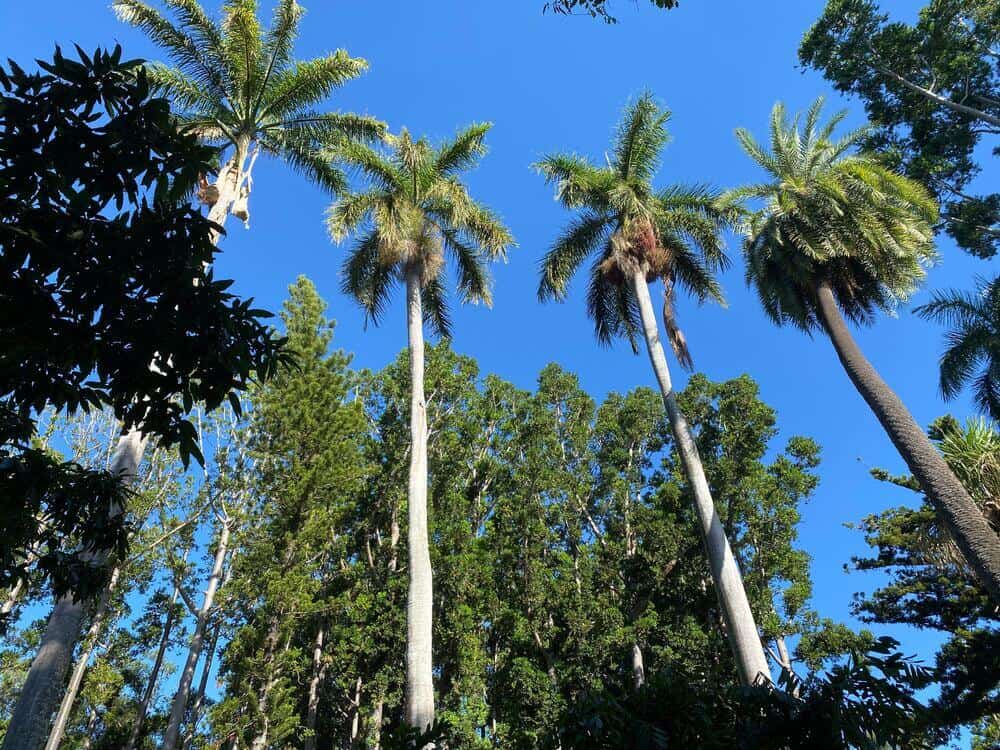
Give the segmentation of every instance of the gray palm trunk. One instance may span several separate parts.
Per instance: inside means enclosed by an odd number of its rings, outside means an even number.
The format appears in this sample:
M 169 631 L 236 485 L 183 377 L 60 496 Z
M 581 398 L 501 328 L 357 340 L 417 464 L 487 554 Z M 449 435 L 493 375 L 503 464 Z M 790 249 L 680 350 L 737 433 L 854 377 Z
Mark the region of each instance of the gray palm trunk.
M 411 445 L 408 496 L 408 522 L 409 587 L 408 591 L 405 705 L 405 722 L 411 726 L 423 730 L 433 724 L 435 711 L 432 675 L 432 622 L 433 588 L 428 533 L 427 500 L 427 419 L 424 392 L 424 348 L 421 291 L 421 269 L 414 262 L 406 271 L 407 321 L 411 384 Z
M 40 646 L 32 663 L 8 725 L 1 750 L 41 750 L 45 745 L 53 715 L 60 703 L 74 648 L 81 635 L 86 612 L 86 602 L 82 600 L 75 601 L 69 594 L 58 599 L 48 620 Z M 135 481 L 146 441 L 137 433 L 130 433 L 120 440 L 109 469 L 129 484 Z M 80 555 L 87 560 L 101 566 L 107 561 L 109 552 L 104 550 Z
M 203 598 L 202 604 L 197 613 L 195 629 L 190 641 L 188 654 L 172 704 L 171 710 L 161 746 L 162 750 L 175 750 L 179 740 L 181 726 L 187 706 L 196 669 L 204 643 L 207 626 L 224 568 L 230 533 L 230 524 L 228 520 L 222 520 L 213 566 Z
M 986 590 L 995 602 L 1000 603 L 1000 537 L 990 527 L 984 515 L 899 398 L 877 372 L 858 347 L 841 313 L 832 289 L 828 283 L 822 281 L 817 287 L 818 310 L 824 326 L 843 366 L 852 382 L 880 422 L 937 513 L 944 522 L 956 544 Z
M 631 282 L 639 307 L 647 350 L 660 390 L 682 465 L 693 493 L 695 506 L 723 617 L 726 633 L 734 655 L 741 681 L 749 686 L 761 679 L 770 680 L 769 666 L 744 587 L 741 574 L 715 507 L 690 426 L 677 405 L 644 270 L 636 270 L 631 275 Z
M 84 640 L 86 646 L 78 658 L 65 691 L 52 728 L 45 746 L 45 750 L 57 750 L 62 741 L 80 688 L 91 658 L 98 645 L 105 626 L 105 620 L 109 603 L 116 588 L 120 573 L 120 567 L 116 566 L 112 572 L 109 582 L 101 596 Z
M 178 596 L 178 590 L 175 585 L 169 602 L 160 640 L 152 669 L 135 717 L 126 750 L 135 750 L 138 743 L 143 725 L 158 682 L 159 675 L 168 645 L 175 615 L 174 609 Z

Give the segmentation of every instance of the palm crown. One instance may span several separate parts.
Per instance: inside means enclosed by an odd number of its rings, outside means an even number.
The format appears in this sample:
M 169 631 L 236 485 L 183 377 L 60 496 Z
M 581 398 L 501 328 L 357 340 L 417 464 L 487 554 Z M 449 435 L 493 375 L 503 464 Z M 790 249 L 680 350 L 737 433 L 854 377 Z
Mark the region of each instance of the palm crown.
M 802 123 L 799 116 L 790 121 L 781 102 L 774 106 L 770 120 L 770 153 L 742 128 L 736 134 L 745 152 L 767 172 L 771 181 L 739 188 L 729 194 L 733 200 L 760 199 L 765 203 L 745 224 L 748 283 L 755 285 L 766 312 L 778 324 L 789 322 L 807 331 L 819 325 L 816 291 L 820 283 L 829 284 L 843 313 L 854 322 L 869 323 L 878 309 L 892 310 L 897 301 L 908 297 L 925 275 L 924 266 L 933 260 L 932 226 L 937 216 L 937 205 L 922 186 L 882 165 L 873 154 L 851 153 L 867 132 L 862 128 L 833 141 L 833 133 L 847 113 L 838 113 L 821 127 L 819 122 L 823 101 L 821 97 L 809 108 Z
M 114 0 L 113 8 L 119 18 L 141 29 L 165 50 L 175 67 L 155 63 L 149 69 L 150 82 L 172 99 L 179 121 L 210 143 L 239 150 L 246 154 L 255 146 L 290 163 L 325 188 L 337 192 L 346 188 L 345 175 L 318 150 L 347 140 L 380 138 L 385 125 L 370 117 L 344 113 L 315 111 L 314 107 L 337 88 L 365 71 L 368 63 L 341 50 L 313 60 L 297 61 L 292 58 L 292 48 L 303 12 L 296 0 L 278 0 L 270 28 L 264 29 L 258 20 L 258 0 L 230 0 L 225 4 L 220 24 L 209 18 L 197 0 L 162 0 L 175 18 L 175 22 L 140 0 Z
M 948 346 L 941 358 L 940 387 L 943 395 L 949 399 L 954 398 L 971 379 L 974 398 L 979 408 L 995 419 L 1000 419 L 1000 277 L 990 282 L 979 279 L 977 293 L 969 293 L 955 290 L 936 292 L 930 302 L 917 308 L 916 312 L 922 317 L 934 319 L 949 325 L 951 329 L 947 335 Z
M 474 166 L 485 152 L 483 140 L 491 125 L 475 124 L 458 133 L 454 138 L 436 147 L 423 137 L 416 140 L 404 129 L 399 136 L 386 137 L 387 149 L 379 150 L 356 142 L 338 151 L 345 164 L 361 173 L 371 183 L 368 190 L 341 197 L 328 211 L 328 229 L 337 242 L 356 230 L 361 232 L 343 267 L 343 290 L 359 302 L 373 322 L 378 322 L 394 283 L 411 270 L 419 270 L 424 316 L 438 334 L 448 337 L 450 328 L 443 276 L 446 255 L 453 260 L 463 301 L 492 303 L 487 261 L 506 258 L 507 249 L 514 244 L 511 234 L 490 210 L 471 198 L 458 173 Z
M 549 155 L 535 165 L 548 182 L 556 184 L 558 201 L 578 213 L 542 260 L 539 299 L 564 299 L 570 279 L 588 257 L 593 257 L 587 299 L 588 312 L 595 324 L 596 337 L 605 345 L 618 336 L 625 336 L 635 349 L 640 313 L 628 277 L 637 268 L 645 272 L 648 282 L 660 277 L 664 284 L 664 316 L 673 349 L 684 366 L 691 364 L 682 336 L 674 324 L 673 287 L 678 284 L 703 302 L 709 298 L 724 303 L 722 291 L 713 273 L 728 264 L 720 233 L 734 219 L 734 211 L 719 202 L 717 193 L 702 186 L 673 185 L 658 191 L 651 184 L 660 162 L 660 154 L 668 139 L 666 126 L 670 113 L 658 107 L 651 95 L 645 94 L 628 107 L 618 127 L 606 166 L 598 167 L 581 157 L 564 154 Z

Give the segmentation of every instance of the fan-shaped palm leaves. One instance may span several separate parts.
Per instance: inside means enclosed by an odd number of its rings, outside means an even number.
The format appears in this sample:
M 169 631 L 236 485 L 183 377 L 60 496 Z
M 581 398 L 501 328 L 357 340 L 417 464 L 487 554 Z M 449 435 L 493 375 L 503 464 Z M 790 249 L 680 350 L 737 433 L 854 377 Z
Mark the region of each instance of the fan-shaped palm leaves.
M 316 109 L 332 92 L 367 69 L 367 63 L 340 50 L 314 60 L 298 61 L 293 58 L 293 45 L 304 10 L 295 0 L 277 0 L 270 28 L 263 28 L 258 18 L 258 0 L 227 0 L 219 23 L 209 17 L 197 0 L 163 0 L 169 16 L 140 0 L 114 0 L 112 7 L 119 18 L 143 31 L 164 50 L 173 65 L 153 64 L 149 69 L 150 82 L 172 100 L 179 120 L 209 142 L 221 147 L 226 155 L 215 185 L 204 184 L 200 198 L 211 207 L 210 218 L 221 225 L 230 212 L 246 221 L 249 212 L 246 203 L 255 156 L 260 151 L 278 157 L 334 194 L 346 188 L 345 175 L 320 149 L 358 140 L 370 140 L 382 136 L 385 126 L 371 117 L 348 113 L 326 112 Z
M 971 381 L 974 398 L 978 407 L 994 419 L 1000 419 L 1000 276 L 989 282 L 979 279 L 977 293 L 972 294 L 955 290 L 935 293 L 929 303 L 915 309 L 921 317 L 937 320 L 952 328 L 947 335 L 948 346 L 941 359 L 940 380 L 941 391 L 945 398 L 952 399 Z
M 424 319 L 439 335 L 449 336 L 450 328 L 444 277 L 449 258 L 457 271 L 458 288 L 464 301 L 491 303 L 487 261 L 504 258 L 514 240 L 493 212 L 471 199 L 458 174 L 474 165 L 485 151 L 483 141 L 490 125 L 482 124 L 469 127 L 438 148 L 424 139 L 414 140 L 405 130 L 398 136 L 388 138 L 388 153 L 354 143 L 341 150 L 341 157 L 370 183 L 366 191 L 343 197 L 328 211 L 328 228 L 338 242 L 353 232 L 359 235 L 343 266 L 343 290 L 358 301 L 372 321 L 378 323 L 396 281 L 404 282 L 406 291 L 411 384 L 411 445 L 408 503 L 409 574 L 406 695 L 405 720 L 411 726 L 424 730 L 434 721 L 434 698 L 432 676 L 432 581 L 427 522 L 427 420 L 424 396 Z
M 914 291 L 924 275 L 924 265 L 933 259 L 932 226 L 937 214 L 935 203 L 920 185 L 884 167 L 874 156 L 853 151 L 865 131 L 857 131 L 834 141 L 833 133 L 843 114 L 820 126 L 821 100 L 817 100 L 804 116 L 790 121 L 780 103 L 772 112 L 769 152 L 742 129 L 736 133 L 744 149 L 768 174 L 769 182 L 737 189 L 731 197 L 760 199 L 765 202 L 746 224 L 747 281 L 756 288 L 766 312 L 777 324 L 791 323 L 807 331 L 818 329 L 827 332 L 849 377 L 874 412 L 980 579 L 996 600 L 1000 601 L 1000 539 L 989 527 L 978 508 L 905 407 L 860 351 L 844 319 L 870 324 L 878 310 L 891 310 Z
M 579 156 L 560 154 L 545 157 L 536 166 L 548 182 L 556 184 L 558 200 L 577 214 L 541 263 L 540 299 L 565 299 L 570 279 L 586 260 L 591 259 L 587 304 L 599 341 L 606 344 L 619 335 L 627 338 L 636 350 L 636 334 L 641 328 L 682 461 L 691 487 L 729 637 L 742 680 L 749 684 L 769 676 L 768 665 L 738 568 L 715 508 L 691 431 L 677 404 L 649 293 L 649 282 L 663 281 L 663 317 L 670 342 L 681 364 L 690 368 L 691 358 L 674 314 L 674 288 L 680 286 L 700 300 L 724 301 L 713 272 L 727 263 L 720 232 L 735 218 L 735 211 L 720 202 L 717 195 L 707 188 L 676 186 L 657 191 L 651 183 L 659 166 L 660 153 L 668 138 L 665 125 L 670 115 L 647 94 L 628 107 L 616 133 L 606 166 L 595 166 Z

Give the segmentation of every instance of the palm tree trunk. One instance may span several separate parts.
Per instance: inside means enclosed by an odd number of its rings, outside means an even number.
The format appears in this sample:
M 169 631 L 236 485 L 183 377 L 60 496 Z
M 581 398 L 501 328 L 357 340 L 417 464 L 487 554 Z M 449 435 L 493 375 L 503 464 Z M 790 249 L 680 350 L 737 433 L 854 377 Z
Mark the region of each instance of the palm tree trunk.
M 427 509 L 427 421 L 424 391 L 424 349 L 420 270 L 414 263 L 406 272 L 407 314 L 411 384 L 411 448 L 408 495 L 409 586 L 407 608 L 407 648 L 406 652 L 405 721 L 411 726 L 423 730 L 433 724 L 435 711 L 432 675 L 432 617 L 433 595 L 432 572 L 429 549 Z
M 735 657 L 741 681 L 750 686 L 760 679 L 770 680 L 769 666 L 746 594 L 741 574 L 715 507 L 691 430 L 677 404 L 665 356 L 660 340 L 657 322 L 644 271 L 638 270 L 632 274 L 632 285 L 639 306 L 649 358 L 659 385 L 667 414 L 684 470 L 693 491 L 695 506 L 708 556 L 728 638 Z
M 993 600 L 1000 604 L 1000 537 L 992 530 L 983 514 L 899 398 L 880 376 L 858 347 L 841 313 L 830 285 L 824 281 L 817 286 L 818 309 L 821 319 L 842 364 L 852 382 L 876 416 L 938 514 L 943 520 L 956 544 Z
M 303 743 L 303 750 L 316 750 L 316 741 L 315 730 L 317 718 L 319 701 L 319 689 L 324 673 L 323 651 L 325 635 L 325 623 L 321 623 L 317 630 L 313 651 L 312 673 L 309 686 L 306 722 L 306 728 L 308 733 Z
M 86 612 L 86 602 L 82 600 L 74 601 L 70 594 L 58 599 L 48 620 L 45 632 L 13 711 L 1 750 L 42 750 L 46 741 L 51 719 L 58 706 L 75 645 L 80 637 Z M 146 441 L 137 433 L 130 433 L 119 441 L 110 470 L 121 477 L 126 484 L 134 483 Z M 81 554 L 81 558 L 99 565 L 106 563 L 109 553 L 108 549 Z
M 121 568 L 116 566 L 96 608 L 85 638 L 86 647 L 78 658 L 65 691 L 54 723 L 45 746 L 45 750 L 57 750 L 64 736 L 78 693 L 91 658 L 98 645 L 105 623 L 105 617 L 110 599 L 116 588 Z
M 230 533 L 230 522 L 222 521 L 213 567 L 204 596 L 202 605 L 197 615 L 196 626 L 190 642 L 188 655 L 172 705 L 170 715 L 161 746 L 162 750 L 174 750 L 178 742 L 181 725 L 188 702 L 195 671 L 203 646 L 207 622 L 213 606 L 216 593 L 223 571 Z

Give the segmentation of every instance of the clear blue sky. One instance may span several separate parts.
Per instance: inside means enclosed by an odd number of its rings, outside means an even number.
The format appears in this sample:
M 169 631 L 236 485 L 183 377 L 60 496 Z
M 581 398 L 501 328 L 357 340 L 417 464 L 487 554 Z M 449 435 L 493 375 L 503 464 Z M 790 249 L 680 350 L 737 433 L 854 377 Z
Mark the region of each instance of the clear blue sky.
M 725 188 L 760 177 L 732 137 L 738 125 L 764 136 L 769 109 L 778 98 L 801 110 L 820 94 L 828 94 L 831 110 L 846 103 L 856 123 L 864 114 L 856 101 L 841 102 L 818 75 L 796 68 L 798 41 L 822 10 L 823 0 L 748 2 L 744 0 L 683 0 L 679 9 L 659 12 L 645 0 L 613 2 L 620 23 L 612 27 L 588 18 L 542 15 L 543 0 L 491 2 L 484 0 L 300 0 L 307 10 L 296 52 L 301 59 L 342 47 L 370 61 L 370 72 L 341 91 L 330 107 L 372 113 L 398 128 L 441 138 L 469 121 L 492 120 L 489 155 L 469 180 L 474 195 L 500 212 L 520 243 L 508 265 L 496 268 L 495 308 L 455 310 L 455 348 L 478 359 L 482 368 L 530 388 L 543 365 L 553 361 L 575 372 L 593 396 L 653 383 L 646 356 L 633 356 L 626 345 L 601 350 L 593 340 L 579 284 L 567 304 L 540 306 L 535 299 L 537 262 L 567 217 L 529 165 L 546 151 L 570 149 L 600 160 L 624 102 L 649 88 L 674 112 L 660 181 L 706 182 Z M 823 446 L 822 484 L 804 513 L 800 543 L 812 555 L 816 605 L 824 615 L 846 620 L 852 592 L 872 587 L 875 578 L 841 570 L 852 554 L 867 550 L 859 534 L 842 525 L 912 497 L 870 479 L 867 468 L 905 469 L 887 438 L 845 376 L 827 340 L 771 326 L 743 282 L 743 268 L 733 240 L 734 267 L 724 278 L 730 306 L 725 310 L 681 300 L 679 314 L 698 368 L 716 380 L 749 373 L 760 383 L 764 400 L 777 409 L 783 438 L 797 433 L 813 437 Z M 379 369 L 405 344 L 404 313 L 397 300 L 380 329 L 363 330 L 362 316 L 338 290 L 338 270 L 343 252 L 326 238 L 322 216 L 328 201 L 317 189 L 271 160 L 257 165 L 250 232 L 231 219 L 217 275 L 237 279 L 237 289 L 275 311 L 298 273 L 313 278 L 338 322 L 336 344 L 356 354 L 356 365 Z M 0 2 L 0 35 L 4 54 L 24 64 L 51 54 L 54 43 L 92 47 L 122 42 L 127 56 L 158 57 L 143 36 L 115 21 L 105 0 Z M 861 346 L 922 424 L 949 410 L 962 419 L 972 413 L 967 399 L 945 406 L 937 392 L 937 362 L 943 331 L 904 310 L 857 335 Z M 942 239 L 942 263 L 931 270 L 927 288 L 971 286 L 974 275 L 990 273 L 990 264 L 971 259 Z M 929 655 L 929 635 L 896 629 L 907 649 Z M 911 0 L 886 0 L 881 4 L 896 17 L 911 18 L 920 4 Z M 926 288 L 912 302 L 927 299 Z

